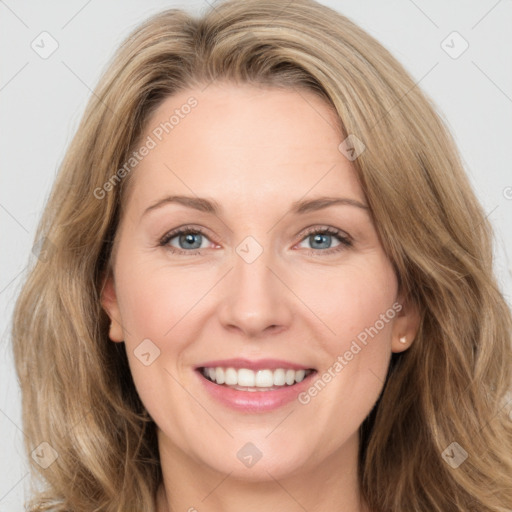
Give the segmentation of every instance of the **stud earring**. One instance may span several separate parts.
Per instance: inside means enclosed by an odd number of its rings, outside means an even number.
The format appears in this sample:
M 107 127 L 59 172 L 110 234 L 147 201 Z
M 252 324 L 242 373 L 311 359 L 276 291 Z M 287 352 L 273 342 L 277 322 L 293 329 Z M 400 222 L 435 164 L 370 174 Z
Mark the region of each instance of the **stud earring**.
M 399 338 L 400 343 L 404 344 L 408 341 L 407 340 L 406 336 L 403 336 Z

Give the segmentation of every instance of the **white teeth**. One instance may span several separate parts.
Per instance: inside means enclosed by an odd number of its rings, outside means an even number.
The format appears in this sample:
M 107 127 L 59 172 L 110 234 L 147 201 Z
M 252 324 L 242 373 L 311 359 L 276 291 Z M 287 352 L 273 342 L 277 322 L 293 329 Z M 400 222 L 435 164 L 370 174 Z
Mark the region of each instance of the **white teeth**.
M 220 368 L 212 368 L 213 372 L 213 377 L 210 377 L 212 381 L 216 381 L 219 384 L 224 384 L 225 382 L 225 374 L 224 369 L 219 367 Z
M 240 386 L 254 387 L 255 385 L 255 377 L 254 373 L 250 370 L 246 369 L 239 369 L 237 373 L 237 384 Z
M 295 372 L 295 381 L 297 382 L 301 382 L 305 377 L 305 370 L 300 370 Z
M 256 387 L 272 387 L 273 385 L 273 375 L 272 371 L 267 369 L 268 370 L 258 370 L 256 374 Z
M 210 380 L 218 384 L 222 384 L 244 388 L 248 391 L 255 391 L 259 388 L 267 388 L 281 387 L 287 385 L 289 386 L 303 381 L 306 376 L 310 374 L 312 370 L 308 370 L 278 369 L 274 370 L 266 369 L 254 371 L 250 369 L 243 368 L 237 369 L 230 367 L 226 368 L 220 367 L 203 368 L 202 374 Z
M 237 371 L 233 368 L 227 368 L 225 371 L 225 384 L 228 385 L 237 385 L 238 383 L 238 378 Z
M 285 376 L 285 380 L 287 385 L 291 385 L 294 384 L 295 380 L 295 371 L 291 369 L 289 369 L 288 371 L 287 369 Z
M 284 386 L 285 384 L 285 370 L 283 369 L 278 369 L 273 372 L 273 384 L 277 386 Z

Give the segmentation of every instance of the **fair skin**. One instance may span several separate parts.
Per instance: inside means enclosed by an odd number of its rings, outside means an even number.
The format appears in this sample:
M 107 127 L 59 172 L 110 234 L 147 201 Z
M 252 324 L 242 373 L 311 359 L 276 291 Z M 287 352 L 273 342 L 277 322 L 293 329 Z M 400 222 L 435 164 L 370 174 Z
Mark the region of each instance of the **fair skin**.
M 346 512 L 366 512 L 357 481 L 358 429 L 381 393 L 392 352 L 406 351 L 417 332 L 418 312 L 401 298 L 393 268 L 381 245 L 352 163 L 337 149 L 343 138 L 336 128 L 336 117 L 326 104 L 313 93 L 224 83 L 185 91 L 166 99 L 151 117 L 141 141 L 193 95 L 199 104 L 140 162 L 133 174 L 117 234 L 112 273 L 105 284 L 101 302 L 111 318 L 110 340 L 125 343 L 133 379 L 141 399 L 157 425 L 163 478 L 157 501 L 158 512 L 197 510 L 217 512 L 276 510 L 285 512 L 338 510 Z M 306 391 L 351 347 L 351 343 L 396 303 L 403 306 L 335 376 L 306 404 L 295 399 L 270 410 L 241 411 L 221 402 L 204 389 L 205 378 L 196 370 L 202 362 L 235 358 L 284 360 L 313 370 Z M 213 200 L 221 207 L 216 214 L 169 201 L 147 210 L 165 197 L 180 195 Z M 292 203 L 324 196 L 344 198 L 351 201 L 301 213 L 292 212 Z M 248 442 L 257 447 L 262 458 L 249 467 L 236 455 Z M 146 353 L 158 347 L 159 355 L 150 365 L 142 364 L 133 351 L 147 338 Z M 204 235 L 175 236 L 159 243 L 169 231 L 185 225 L 203 229 Z M 249 235 L 257 244 L 241 246 L 258 256 L 249 263 L 239 246 Z M 337 229 L 350 245 L 324 230 Z M 305 234 L 309 227 L 319 228 L 320 235 Z

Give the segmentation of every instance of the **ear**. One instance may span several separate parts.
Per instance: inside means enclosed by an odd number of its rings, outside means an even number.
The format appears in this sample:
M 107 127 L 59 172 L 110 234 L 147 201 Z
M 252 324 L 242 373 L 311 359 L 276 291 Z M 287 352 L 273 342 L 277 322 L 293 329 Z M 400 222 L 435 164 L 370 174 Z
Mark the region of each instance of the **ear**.
M 105 278 L 103 287 L 101 293 L 101 303 L 103 308 L 107 313 L 111 322 L 110 324 L 109 337 L 113 342 L 123 342 L 124 338 L 119 307 L 116 293 L 114 279 L 111 271 L 108 276 Z
M 401 305 L 401 309 L 398 312 L 393 325 L 392 340 L 392 352 L 398 353 L 407 350 L 412 344 L 418 333 L 421 317 L 418 306 L 414 301 L 401 299 L 400 298 L 396 301 Z

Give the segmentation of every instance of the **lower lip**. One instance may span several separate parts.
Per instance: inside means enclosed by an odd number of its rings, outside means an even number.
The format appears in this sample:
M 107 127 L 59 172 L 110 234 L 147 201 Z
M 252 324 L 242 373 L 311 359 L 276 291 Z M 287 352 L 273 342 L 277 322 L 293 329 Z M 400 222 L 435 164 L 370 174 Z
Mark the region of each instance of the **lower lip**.
M 224 385 L 219 385 L 205 378 L 202 374 L 200 370 L 197 371 L 198 376 L 206 390 L 213 398 L 225 405 L 233 409 L 245 412 L 255 413 L 271 411 L 279 408 L 291 402 L 310 385 L 310 380 L 316 374 L 315 370 L 303 379 L 304 380 L 291 386 L 286 385 L 277 389 L 268 391 L 249 391 L 237 390 Z

